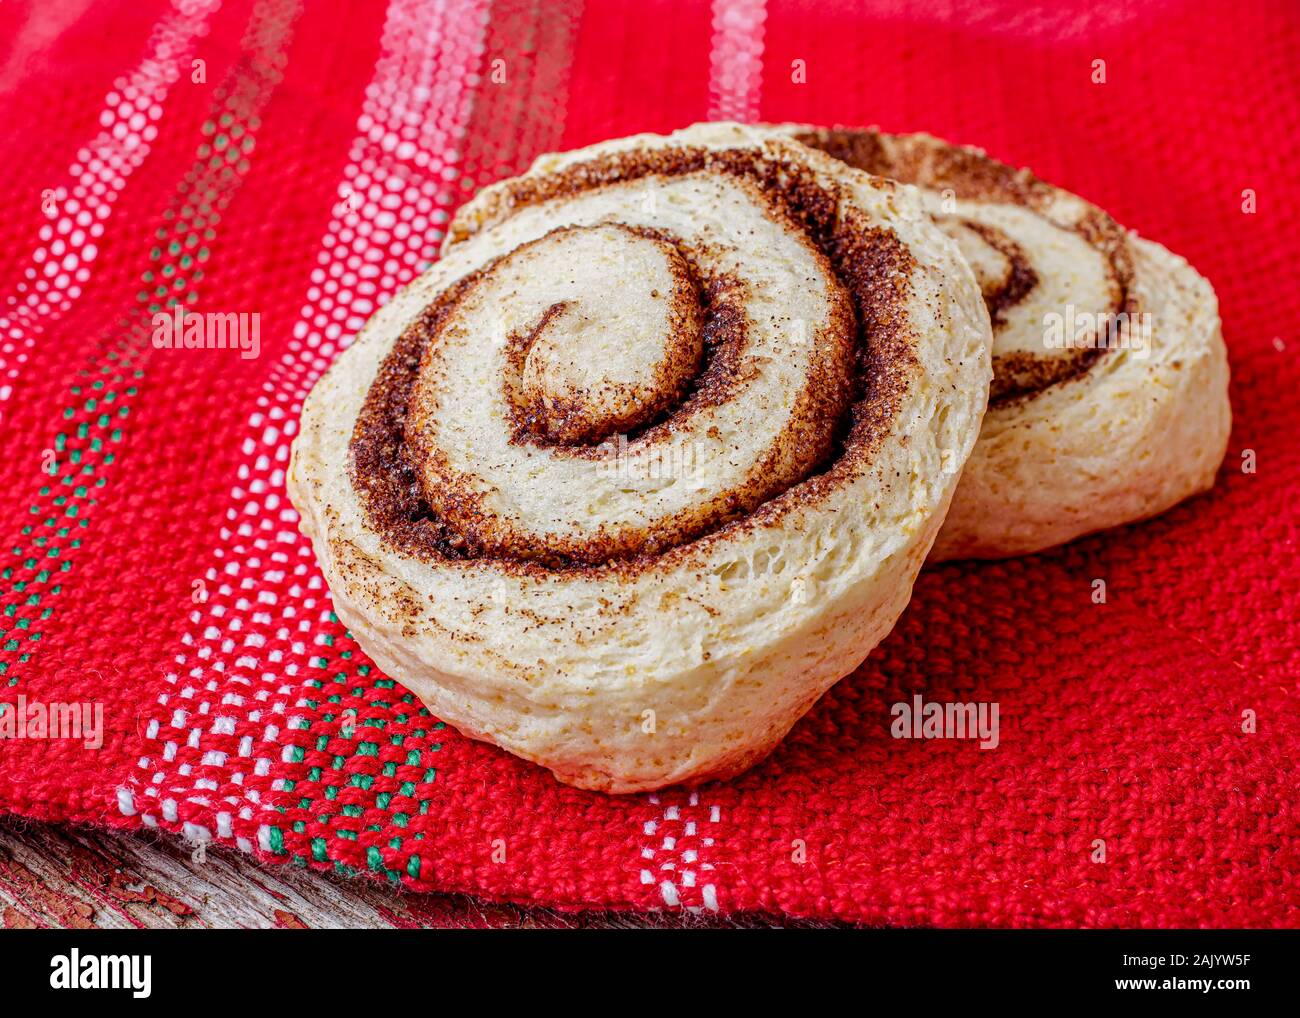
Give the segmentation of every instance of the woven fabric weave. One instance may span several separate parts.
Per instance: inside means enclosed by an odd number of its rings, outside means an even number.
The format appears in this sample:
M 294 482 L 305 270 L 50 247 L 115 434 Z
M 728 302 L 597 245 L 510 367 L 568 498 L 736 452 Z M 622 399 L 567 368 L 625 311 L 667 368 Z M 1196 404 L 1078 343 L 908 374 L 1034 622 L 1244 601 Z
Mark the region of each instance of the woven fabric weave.
M 103 705 L 103 747 L 72 739 L 0 739 L 0 809 L 28 816 L 129 828 L 148 826 L 236 844 L 263 857 L 436 889 L 566 907 L 758 910 L 886 924 L 1295 926 L 1300 921 L 1297 686 L 1300 352 L 1294 165 L 1300 158 L 1300 16 L 1286 0 L 1225 7 L 1191 2 L 948 5 L 752 0 L 677 2 L 182 0 L 21 0 L 0 5 L 0 136 L 10 157 L 0 188 L 0 420 L 0 701 Z M 544 771 L 454 733 L 372 665 L 338 620 L 284 490 L 284 470 L 302 398 L 375 307 L 431 262 L 449 214 L 482 185 L 523 169 L 536 153 L 713 118 L 878 125 L 974 143 L 1099 203 L 1124 223 L 1186 255 L 1219 290 L 1233 376 L 1234 435 L 1215 490 L 1159 518 L 1023 560 L 929 568 L 894 634 L 808 714 L 773 757 L 737 781 L 618 799 L 562 787 Z M 891 706 L 924 699 L 999 703 L 1000 745 L 891 738 Z M 259 314 L 260 352 L 155 349 L 151 315 L 179 301 L 190 311 Z

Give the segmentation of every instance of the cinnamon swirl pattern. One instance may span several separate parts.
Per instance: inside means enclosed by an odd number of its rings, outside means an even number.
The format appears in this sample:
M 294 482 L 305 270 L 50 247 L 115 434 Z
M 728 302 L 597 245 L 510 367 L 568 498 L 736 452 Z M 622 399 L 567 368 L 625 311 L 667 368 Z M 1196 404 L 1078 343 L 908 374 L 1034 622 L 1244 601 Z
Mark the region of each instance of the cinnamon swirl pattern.
M 936 222 L 957 241 L 978 278 L 992 319 L 994 379 L 982 432 L 931 558 L 994 557 L 1030 553 L 1100 530 L 1154 515 L 1211 486 L 1226 450 L 1230 421 L 1227 363 L 1214 291 L 1187 262 L 1159 245 L 1139 238 L 1089 202 L 972 150 L 925 135 L 889 135 L 872 130 L 834 131 L 788 125 L 775 129 L 858 168 L 919 186 Z
M 453 219 L 441 261 L 379 312 L 308 398 L 288 482 L 342 617 L 374 660 L 459 730 L 551 768 L 563 782 L 620 793 L 734 775 L 767 753 L 830 685 L 857 666 L 894 624 L 939 527 L 988 401 L 990 326 L 978 287 L 956 244 L 931 223 L 912 189 L 859 172 L 798 144 L 734 125 L 708 124 L 664 137 L 640 136 L 539 159 L 527 174 L 486 189 Z

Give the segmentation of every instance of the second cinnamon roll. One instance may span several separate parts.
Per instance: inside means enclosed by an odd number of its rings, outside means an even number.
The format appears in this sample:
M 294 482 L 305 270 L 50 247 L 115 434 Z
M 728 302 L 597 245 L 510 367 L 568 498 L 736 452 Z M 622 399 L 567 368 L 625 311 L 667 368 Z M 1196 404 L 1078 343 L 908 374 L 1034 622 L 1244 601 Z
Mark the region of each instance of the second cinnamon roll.
M 992 318 L 994 379 L 983 429 L 931 558 L 991 558 L 1031 553 L 1107 528 L 1152 516 L 1212 486 L 1226 449 L 1231 424 L 1226 353 L 1214 289 L 1182 257 L 1127 230 L 1096 205 L 975 150 L 929 136 L 783 125 L 773 129 L 858 168 L 918 186 L 934 221 L 957 240 L 980 282 Z

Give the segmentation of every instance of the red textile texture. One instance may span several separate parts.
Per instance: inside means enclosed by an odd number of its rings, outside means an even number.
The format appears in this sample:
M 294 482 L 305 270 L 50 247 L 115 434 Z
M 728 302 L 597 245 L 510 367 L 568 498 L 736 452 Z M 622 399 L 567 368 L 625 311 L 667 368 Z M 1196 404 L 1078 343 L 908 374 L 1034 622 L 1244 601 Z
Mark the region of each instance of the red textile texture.
M 0 5 L 0 208 L 0 605 L 0 700 L 102 704 L 106 732 L 98 750 L 73 739 L 0 740 L 0 808 L 29 816 L 211 836 L 275 859 L 499 898 L 577 907 L 761 910 L 889 924 L 1277 926 L 1300 920 L 1297 839 L 1297 680 L 1300 289 L 1295 272 L 1300 121 L 1300 16 L 1289 0 L 1230 5 L 1184 2 L 950 5 L 751 0 L 556 3 L 540 0 L 294 2 L 290 0 L 14 0 Z M 339 622 L 284 492 L 284 471 L 302 397 L 373 309 L 432 260 L 448 214 L 479 186 L 523 168 L 537 152 L 721 117 L 878 125 L 977 143 L 1103 205 L 1123 222 L 1185 254 L 1218 288 L 1230 352 L 1235 431 L 1215 490 L 1159 518 L 1024 560 L 928 569 L 895 633 L 809 713 L 771 759 L 734 782 L 618 799 L 562 787 L 544 771 L 447 729 L 370 663 Z M 260 314 L 260 356 L 153 349 L 149 316 L 172 299 L 193 310 Z M 919 692 L 928 700 L 997 701 L 1001 745 L 892 739 L 890 706 Z

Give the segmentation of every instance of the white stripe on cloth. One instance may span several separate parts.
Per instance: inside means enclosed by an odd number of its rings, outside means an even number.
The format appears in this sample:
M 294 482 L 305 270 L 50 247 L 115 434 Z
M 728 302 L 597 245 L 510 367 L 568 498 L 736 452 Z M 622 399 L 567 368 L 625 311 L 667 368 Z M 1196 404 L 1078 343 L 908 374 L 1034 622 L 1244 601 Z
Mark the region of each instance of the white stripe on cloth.
M 243 456 L 229 493 L 225 519 L 204 578 L 210 598 L 195 609 L 147 731 L 156 731 L 161 744 L 155 757 L 141 758 L 138 785 L 119 794 L 119 809 L 140 812 L 144 823 L 175 822 L 178 799 L 216 810 L 219 828 L 229 808 L 248 821 L 265 809 L 254 790 L 216 802 L 188 767 L 169 766 L 180 744 L 202 751 L 207 734 L 243 733 L 238 755 L 221 759 L 228 784 L 242 785 L 245 771 L 264 776 L 291 747 L 280 739 L 283 728 L 295 729 L 297 674 L 314 650 L 309 633 L 328 620 L 332 608 L 308 541 L 298 533 L 296 513 L 280 496 L 301 405 L 317 379 L 377 307 L 413 278 L 433 256 L 447 220 L 460 146 L 465 133 L 488 20 L 488 0 L 465 3 L 390 0 L 382 33 L 379 60 L 365 92 L 356 134 L 288 348 L 272 367 L 240 439 Z M 290 640 L 291 654 L 263 650 L 268 642 Z M 259 825 L 258 839 L 266 849 L 270 827 Z M 246 838 L 235 839 L 242 850 L 254 847 Z
M 710 59 L 710 96 L 709 119 L 754 122 L 759 114 L 762 78 L 762 58 L 764 47 L 765 0 L 714 0 L 712 7 L 712 33 Z
M 79 149 L 63 180 L 41 194 L 42 208 L 51 219 L 39 229 L 39 243 L 29 256 L 22 275 L 0 304 L 0 403 L 11 398 L 16 380 L 38 338 L 63 317 L 80 295 L 98 255 L 98 242 L 129 177 L 142 165 L 151 150 L 169 91 L 183 73 L 191 73 L 191 58 L 199 39 L 207 34 L 209 20 L 220 5 L 220 0 L 174 0 L 173 6 L 151 31 L 144 57 L 130 73 L 116 78 L 99 115 L 100 131 Z

